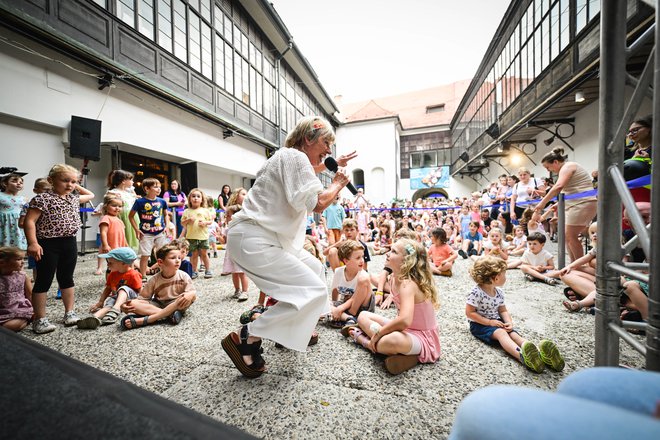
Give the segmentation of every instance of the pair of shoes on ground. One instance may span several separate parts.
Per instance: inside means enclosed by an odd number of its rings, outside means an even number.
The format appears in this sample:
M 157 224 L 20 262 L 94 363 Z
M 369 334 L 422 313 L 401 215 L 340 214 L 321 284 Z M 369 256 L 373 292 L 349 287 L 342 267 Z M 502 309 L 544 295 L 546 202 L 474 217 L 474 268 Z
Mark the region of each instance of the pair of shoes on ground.
M 468 256 L 465 251 L 461 249 L 461 250 L 458 251 L 458 253 L 463 259 L 467 259 L 468 257 Z
M 541 280 L 536 278 L 530 274 L 525 274 L 524 276 L 527 281 L 533 282 L 538 281 L 542 281 L 547 284 L 553 286 L 558 285 L 559 282 L 560 281 L 554 278 L 546 277 Z
M 96 329 L 102 325 L 110 325 L 116 323 L 118 319 L 120 314 L 120 310 L 113 307 L 100 319 L 93 315 L 79 320 L 77 323 L 77 328 L 82 329 Z
M 555 343 L 549 340 L 542 340 L 537 349 L 536 345 L 531 342 L 527 341 L 522 345 L 520 353 L 522 363 L 529 369 L 537 373 L 543 372 L 546 366 L 546 365 L 556 372 L 562 371 L 565 365 L 565 362 Z
M 41 334 L 50 333 L 56 329 L 55 325 L 51 324 L 47 317 L 35 320 L 32 325 L 34 333 Z M 80 319 L 74 311 L 70 310 L 71 311 L 66 312 L 63 318 L 63 322 L 65 326 L 69 326 L 76 325 Z

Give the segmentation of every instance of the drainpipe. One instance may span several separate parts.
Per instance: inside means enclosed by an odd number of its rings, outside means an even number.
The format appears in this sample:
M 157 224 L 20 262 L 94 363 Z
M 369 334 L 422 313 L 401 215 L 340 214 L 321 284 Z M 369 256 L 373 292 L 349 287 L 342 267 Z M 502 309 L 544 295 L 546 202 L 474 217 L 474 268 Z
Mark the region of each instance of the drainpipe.
M 293 40 L 290 38 L 287 48 L 280 54 L 276 57 L 275 62 L 275 67 L 277 78 L 276 77 L 277 107 L 277 140 L 278 148 L 282 147 L 282 119 L 281 92 L 281 78 L 280 73 L 281 65 L 281 61 L 287 52 L 293 48 Z

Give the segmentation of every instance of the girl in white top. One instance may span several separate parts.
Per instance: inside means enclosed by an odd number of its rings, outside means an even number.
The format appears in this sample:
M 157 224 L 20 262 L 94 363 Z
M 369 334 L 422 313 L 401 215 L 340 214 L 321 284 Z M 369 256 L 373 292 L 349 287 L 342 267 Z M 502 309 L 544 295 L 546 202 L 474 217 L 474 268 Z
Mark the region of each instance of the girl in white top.
M 323 265 L 303 248 L 307 211 L 323 213 L 349 181 L 342 167 L 338 170 L 328 188 L 324 189 L 314 170 L 331 151 L 335 138 L 331 125 L 321 117 L 304 117 L 286 139 L 285 148 L 281 148 L 264 164 L 243 203 L 243 209 L 235 215 L 229 225 L 227 240 L 227 249 L 236 263 L 241 266 L 259 289 L 278 301 L 255 321 L 228 335 L 222 342 L 223 348 L 243 375 L 250 378 L 259 377 L 265 370 L 265 362 L 261 355 L 261 338 L 267 338 L 296 351 L 305 351 L 319 316 L 329 312 L 328 294 Z M 341 167 L 346 166 L 346 160 L 338 161 Z

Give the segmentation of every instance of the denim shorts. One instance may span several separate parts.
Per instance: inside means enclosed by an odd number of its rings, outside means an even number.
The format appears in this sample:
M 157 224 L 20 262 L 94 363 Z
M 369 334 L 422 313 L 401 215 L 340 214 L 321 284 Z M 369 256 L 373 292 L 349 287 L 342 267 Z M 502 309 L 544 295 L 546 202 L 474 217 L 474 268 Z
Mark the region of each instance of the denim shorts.
M 471 321 L 470 324 L 470 332 L 476 337 L 489 345 L 493 345 L 498 344 L 498 341 L 491 338 L 496 330 L 500 329 L 500 327 L 491 326 L 487 326 Z M 511 332 L 519 333 L 515 329 Z M 503 322 L 500 318 L 499 321 Z
M 127 301 L 130 300 L 137 299 L 138 295 L 136 291 L 131 288 L 127 286 L 122 286 L 117 290 L 123 290 L 127 295 Z M 104 307 L 114 307 L 117 299 L 117 292 L 112 292 L 106 299 L 104 303 Z

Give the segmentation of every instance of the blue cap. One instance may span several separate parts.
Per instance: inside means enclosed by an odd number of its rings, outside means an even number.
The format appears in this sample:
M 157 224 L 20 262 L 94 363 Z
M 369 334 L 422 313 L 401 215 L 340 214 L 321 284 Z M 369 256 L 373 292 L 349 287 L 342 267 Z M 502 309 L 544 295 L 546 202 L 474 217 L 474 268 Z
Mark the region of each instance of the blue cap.
M 99 254 L 98 257 L 101 258 L 112 258 L 126 264 L 132 264 L 138 257 L 131 247 L 119 247 L 121 248 L 116 248 L 105 254 Z

